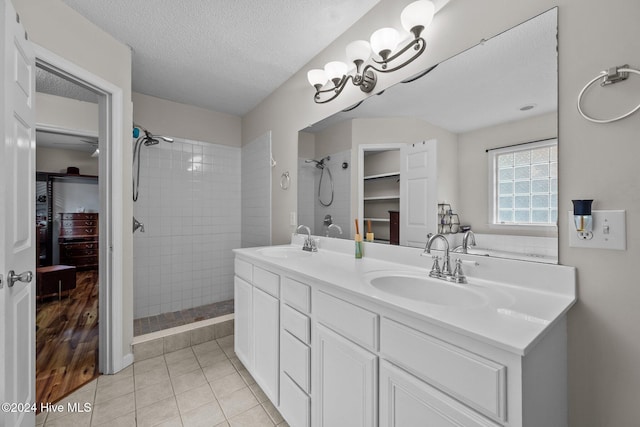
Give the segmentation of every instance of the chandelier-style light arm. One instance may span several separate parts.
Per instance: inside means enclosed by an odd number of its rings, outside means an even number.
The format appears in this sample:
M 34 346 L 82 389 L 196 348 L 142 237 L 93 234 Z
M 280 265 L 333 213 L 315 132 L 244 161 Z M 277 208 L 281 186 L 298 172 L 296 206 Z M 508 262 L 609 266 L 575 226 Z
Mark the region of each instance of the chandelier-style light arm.
M 329 102 L 339 96 L 344 89 L 346 85 L 347 81 L 351 79 L 353 83 L 353 75 L 345 75 L 335 87 L 330 88 L 322 90 L 317 90 L 314 99 L 316 103 L 321 104 Z M 329 94 L 333 92 L 333 95 L 329 96 L 325 99 L 322 99 L 324 94 Z
M 377 30 L 371 35 L 370 42 L 365 40 L 357 40 L 347 44 L 346 55 L 349 63 L 355 65 L 355 72 L 349 72 L 348 65 L 340 61 L 333 61 L 326 63 L 324 69 L 311 69 L 307 74 L 308 81 L 315 89 L 314 101 L 320 104 L 329 102 L 339 96 L 349 80 L 362 91 L 366 93 L 372 92 L 377 82 L 377 72 L 388 73 L 401 69 L 415 60 L 426 50 L 426 41 L 421 36 L 422 32 L 429 26 L 435 13 L 435 5 L 433 0 L 415 0 L 404 8 L 400 16 L 402 26 L 405 30 L 413 35 L 413 40 L 408 41 L 403 47 L 396 51 L 401 38 L 400 33 L 393 27 L 384 27 Z M 371 57 L 372 52 L 380 57 L 380 60 Z M 328 82 L 332 87 L 323 89 Z M 409 56 L 410 49 L 415 50 Z
M 421 36 L 412 41 L 392 56 L 383 61 L 379 61 L 374 58 L 371 60 L 376 64 L 380 64 L 380 68 L 376 67 L 372 64 L 367 65 L 363 71 L 364 73 L 369 68 L 379 72 L 386 73 L 392 72 L 402 68 L 418 58 L 426 49 L 426 42 Z M 400 57 L 412 47 L 414 48 L 416 52 L 404 62 L 392 68 L 388 68 L 388 65 L 395 60 Z
M 377 82 L 377 77 L 374 71 L 370 69 L 367 69 L 371 67 L 367 65 L 361 74 L 349 75 L 344 75 L 335 87 L 322 90 L 317 90 L 314 97 L 314 101 L 319 104 L 326 103 L 336 98 L 344 89 L 350 79 L 353 85 L 359 87 L 363 92 L 368 93 L 372 91 L 375 87 Z M 331 95 L 324 98 L 324 96 L 329 94 Z

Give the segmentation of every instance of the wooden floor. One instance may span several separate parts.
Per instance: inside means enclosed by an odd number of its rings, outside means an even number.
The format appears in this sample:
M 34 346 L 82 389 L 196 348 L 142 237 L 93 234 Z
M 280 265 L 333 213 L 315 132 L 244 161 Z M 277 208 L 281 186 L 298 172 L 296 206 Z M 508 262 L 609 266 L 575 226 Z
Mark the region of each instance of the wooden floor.
M 99 375 L 98 368 L 98 270 L 77 271 L 76 288 L 67 296 L 65 292 L 60 300 L 57 295 L 37 302 L 36 309 L 36 398 L 38 403 L 54 403 Z

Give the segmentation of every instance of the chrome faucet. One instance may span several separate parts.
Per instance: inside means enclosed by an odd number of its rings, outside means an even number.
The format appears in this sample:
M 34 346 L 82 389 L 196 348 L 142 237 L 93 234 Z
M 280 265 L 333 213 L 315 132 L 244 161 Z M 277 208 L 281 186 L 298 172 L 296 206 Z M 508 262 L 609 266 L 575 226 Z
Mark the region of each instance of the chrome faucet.
M 339 235 L 342 235 L 343 233 L 342 228 L 338 225 L 334 223 L 331 223 L 327 228 L 326 237 L 329 237 L 329 232 L 331 229 L 335 229 L 337 230 Z
M 442 279 L 456 283 L 467 283 L 466 277 L 462 270 L 462 260 L 457 258 L 454 272 L 452 273 L 450 264 L 449 245 L 448 241 L 444 235 L 440 234 L 436 234 L 434 235 L 428 235 L 428 239 L 424 251 L 422 255 L 430 254 L 432 244 L 436 239 L 441 239 L 445 242 L 444 257 L 443 264 L 441 269 L 438 262 L 439 257 L 433 255 L 434 262 L 431 270 L 428 276 Z
M 467 231 L 466 231 L 463 237 L 463 245 L 462 243 L 463 249 L 463 253 L 468 253 L 468 250 L 469 246 L 476 246 L 476 244 L 475 235 L 473 231 L 469 230 Z M 469 244 L 469 240 L 470 238 L 471 242 Z
M 449 247 L 449 243 L 445 236 L 438 233 L 439 234 L 434 234 L 429 237 L 426 243 L 423 255 L 431 253 L 431 247 L 434 241 L 440 239 L 444 241 L 445 248 L 444 249 L 444 256 L 442 268 L 441 269 L 438 263 L 438 257 L 436 256 L 433 257 L 434 263 L 431 270 L 429 274 L 431 277 L 444 278 L 451 277 L 452 275 L 450 264 Z
M 466 231 L 463 237 L 462 244 L 462 245 L 456 247 L 452 252 L 460 252 L 467 255 L 469 247 L 476 246 L 476 244 L 475 235 L 473 231 L 469 230 L 467 231 Z
M 296 230 L 297 235 L 300 229 L 305 229 L 306 233 L 307 233 L 307 237 L 304 242 L 303 245 L 302 249 L 305 251 L 313 252 L 317 252 L 317 247 L 314 240 L 311 237 L 311 233 L 309 227 L 304 225 L 299 225 Z

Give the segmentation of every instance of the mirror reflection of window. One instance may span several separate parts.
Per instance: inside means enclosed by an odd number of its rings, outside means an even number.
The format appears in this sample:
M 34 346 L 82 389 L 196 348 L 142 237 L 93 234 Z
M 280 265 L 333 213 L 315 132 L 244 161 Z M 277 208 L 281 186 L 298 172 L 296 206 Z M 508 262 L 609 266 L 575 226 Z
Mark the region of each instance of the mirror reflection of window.
M 494 178 L 492 187 L 489 192 L 490 198 L 489 202 L 492 207 L 492 225 L 548 226 L 555 226 L 557 222 L 558 197 L 557 172 L 558 168 L 557 153 L 557 139 L 550 140 L 528 143 L 489 151 L 489 169 L 492 173 Z

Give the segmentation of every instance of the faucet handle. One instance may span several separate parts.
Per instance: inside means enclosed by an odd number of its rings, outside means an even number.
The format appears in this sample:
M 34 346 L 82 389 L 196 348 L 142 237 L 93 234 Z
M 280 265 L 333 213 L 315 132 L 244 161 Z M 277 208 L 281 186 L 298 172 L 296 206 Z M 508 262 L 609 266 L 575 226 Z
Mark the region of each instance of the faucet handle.
M 441 272 L 439 264 L 439 260 L 440 258 L 441 257 L 433 255 L 435 256 L 432 256 L 433 262 L 433 264 L 429 274 L 430 277 L 435 277 L 440 278 L 441 276 Z
M 462 267 L 462 260 L 458 257 L 455 262 L 456 266 L 452 276 L 452 281 L 456 283 L 460 283 L 462 284 L 467 283 L 466 277 L 463 272 Z

